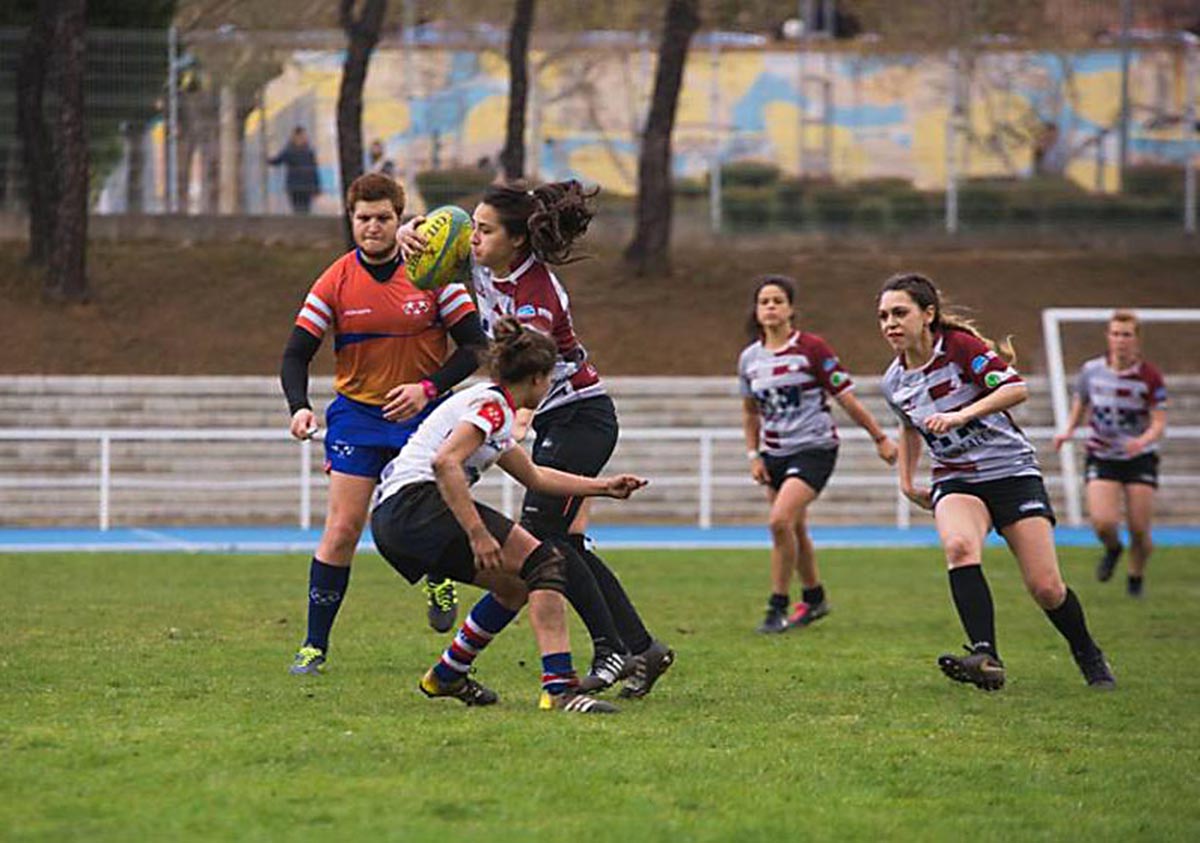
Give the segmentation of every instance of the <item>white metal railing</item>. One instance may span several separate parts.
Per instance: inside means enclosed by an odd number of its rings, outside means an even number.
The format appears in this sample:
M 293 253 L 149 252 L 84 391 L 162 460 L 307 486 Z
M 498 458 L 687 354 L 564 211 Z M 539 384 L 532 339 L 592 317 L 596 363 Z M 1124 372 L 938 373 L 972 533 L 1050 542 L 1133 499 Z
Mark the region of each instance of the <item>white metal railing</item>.
M 111 451 L 113 441 L 252 441 L 283 442 L 292 439 L 286 430 L 271 428 L 155 429 L 69 428 L 0 428 L 0 441 L 97 441 L 99 448 L 99 467 L 96 475 L 53 478 L 0 477 L 0 488 L 62 488 L 99 487 L 98 523 L 101 530 L 110 529 L 111 493 L 114 488 L 173 489 L 202 488 L 254 489 L 298 487 L 298 526 L 307 529 L 312 526 L 312 439 L 297 443 L 298 468 L 294 479 L 266 478 L 243 480 L 218 480 L 113 478 Z M 702 528 L 712 527 L 713 493 L 714 487 L 751 486 L 748 473 L 713 473 L 713 448 L 715 441 L 742 441 L 741 428 L 674 427 L 670 428 L 630 428 L 620 431 L 622 441 L 696 441 L 698 449 L 696 473 L 655 476 L 656 487 L 695 488 L 698 493 L 697 525 Z M 896 490 L 895 521 L 897 528 L 910 526 L 910 504 L 900 492 L 896 473 L 881 464 L 877 472 L 837 473 L 830 485 L 872 487 L 891 484 Z M 479 483 L 484 487 L 500 487 L 503 510 L 513 514 L 516 501 L 516 483 L 502 472 L 494 472 Z M 1062 456 L 1057 476 L 1046 473 L 1047 484 L 1069 490 L 1073 488 L 1066 476 L 1074 463 Z M 1200 474 L 1163 474 L 1159 482 L 1166 486 L 1200 486 Z M 1200 426 L 1171 426 L 1167 434 L 1173 439 L 1200 439 Z M 1056 428 L 1041 426 L 1022 429 L 1033 441 L 1049 441 Z M 867 434 L 856 427 L 838 431 L 843 440 L 867 441 Z M 1079 430 L 1075 438 L 1085 439 L 1086 429 Z

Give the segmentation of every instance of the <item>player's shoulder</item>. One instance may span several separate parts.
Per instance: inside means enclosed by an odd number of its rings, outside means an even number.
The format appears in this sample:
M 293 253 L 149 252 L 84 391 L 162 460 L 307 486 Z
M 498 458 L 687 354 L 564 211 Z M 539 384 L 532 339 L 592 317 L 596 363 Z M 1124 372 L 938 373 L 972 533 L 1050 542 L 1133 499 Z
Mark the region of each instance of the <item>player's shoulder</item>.
M 947 356 L 958 359 L 980 355 L 996 355 L 984 340 L 969 331 L 960 329 L 948 329 L 942 334 L 943 344 L 943 351 Z
M 893 391 L 904 370 L 899 356 L 894 357 L 880 378 L 880 389 L 886 393 Z
M 1143 380 L 1150 382 L 1163 382 L 1163 376 L 1161 370 L 1154 364 L 1148 361 L 1143 360 L 1140 364 L 1139 369 L 1139 374 Z
M 1080 368 L 1081 371 L 1090 375 L 1103 370 L 1107 365 L 1106 357 L 1103 354 L 1084 361 Z
M 747 345 L 740 351 L 738 359 L 739 363 L 739 367 L 743 364 L 747 363 L 761 355 L 763 348 L 762 340 L 757 340 Z

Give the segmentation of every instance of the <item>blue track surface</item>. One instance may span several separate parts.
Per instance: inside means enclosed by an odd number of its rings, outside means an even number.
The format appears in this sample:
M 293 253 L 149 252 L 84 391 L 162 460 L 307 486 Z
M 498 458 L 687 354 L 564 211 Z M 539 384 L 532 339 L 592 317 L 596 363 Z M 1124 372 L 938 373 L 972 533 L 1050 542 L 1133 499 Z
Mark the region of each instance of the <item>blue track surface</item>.
M 0 528 L 0 553 L 64 552 L 311 552 L 318 542 L 319 530 L 278 527 L 155 527 L 141 528 L 121 527 L 104 531 L 88 528 Z M 605 548 L 769 548 L 770 536 L 765 526 L 743 527 L 716 527 L 706 530 L 688 526 L 618 525 L 596 525 L 589 533 Z M 812 527 L 813 540 L 818 547 L 916 547 L 937 545 L 937 535 L 931 526 L 924 525 L 905 530 L 882 526 Z M 1154 530 L 1156 545 L 1200 547 L 1200 527 L 1161 527 Z M 1097 542 L 1089 529 L 1063 527 L 1056 530 L 1057 544 L 1064 546 L 1093 546 Z M 368 535 L 359 546 L 365 550 L 375 550 Z M 1000 541 L 993 533 L 992 542 Z

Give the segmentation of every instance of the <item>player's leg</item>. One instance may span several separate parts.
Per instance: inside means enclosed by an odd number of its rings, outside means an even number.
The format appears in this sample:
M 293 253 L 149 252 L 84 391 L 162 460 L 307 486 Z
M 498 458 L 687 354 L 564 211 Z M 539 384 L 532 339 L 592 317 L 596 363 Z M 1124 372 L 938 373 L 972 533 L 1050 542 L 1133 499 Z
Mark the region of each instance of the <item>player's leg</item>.
M 944 674 L 953 680 L 973 684 L 984 690 L 997 690 L 1003 686 L 1005 679 L 1004 667 L 999 657 L 995 631 L 993 600 L 982 567 L 983 544 L 991 525 L 991 517 L 983 500 L 971 494 L 949 493 L 935 499 L 935 521 L 947 564 L 952 599 L 969 642 L 967 657 L 944 653 L 937 661 Z
M 815 551 L 807 525 L 807 514 L 810 506 L 826 485 L 836 463 L 837 449 L 815 451 L 801 451 L 794 461 L 796 473 L 792 479 L 784 482 L 785 490 L 792 482 L 802 484 L 806 489 L 804 499 L 797 502 L 792 514 L 792 531 L 795 537 L 796 569 L 802 586 L 801 599 L 795 605 L 787 620 L 788 628 L 803 628 L 828 615 L 830 610 L 816 560 Z
M 309 595 L 306 637 L 293 662 L 291 672 L 295 674 L 316 674 L 323 671 L 327 655 L 331 630 L 348 588 L 351 563 L 366 521 L 371 496 L 375 487 L 375 478 L 331 470 L 325 525 L 315 553 L 310 562 Z
M 1127 585 L 1127 593 L 1134 597 L 1140 597 L 1147 564 L 1153 550 L 1151 528 L 1156 487 L 1146 483 L 1135 482 L 1124 484 L 1124 491 L 1130 538 L 1129 571 Z
M 1063 581 L 1057 559 L 1052 522 L 1041 515 L 1019 519 L 998 529 L 1017 559 L 1026 589 L 1070 646 L 1073 657 L 1090 686 L 1102 689 L 1114 688 L 1115 681 L 1102 652 L 1090 635 L 1082 607 L 1076 595 Z
M 1089 479 L 1086 486 L 1086 497 L 1089 519 L 1095 533 L 1103 545 L 1104 550 L 1096 568 L 1096 576 L 1099 581 L 1104 582 L 1110 580 L 1123 549 L 1119 534 L 1121 512 L 1122 484 L 1117 480 L 1095 477 Z M 1090 466 L 1089 470 L 1095 472 L 1094 468 Z

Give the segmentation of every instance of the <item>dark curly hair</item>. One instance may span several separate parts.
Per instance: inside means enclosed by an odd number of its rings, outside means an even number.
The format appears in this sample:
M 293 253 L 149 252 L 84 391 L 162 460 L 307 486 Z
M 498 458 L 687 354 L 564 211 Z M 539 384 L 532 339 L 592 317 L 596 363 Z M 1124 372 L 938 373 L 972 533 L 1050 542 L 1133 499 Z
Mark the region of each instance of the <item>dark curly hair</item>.
M 486 187 L 481 201 L 497 210 L 502 225 L 510 237 L 526 236 L 530 251 L 541 261 L 555 265 L 570 263 L 584 258 L 571 254 L 575 241 L 584 235 L 594 214 L 592 201 L 599 191 L 598 187 L 586 188 L 576 180 L 547 183 L 534 187 L 520 180 L 495 183 Z

